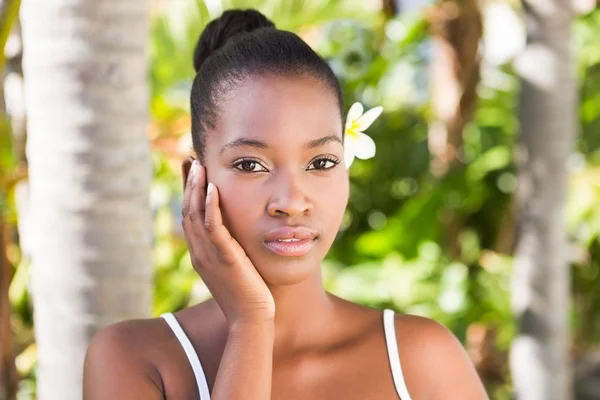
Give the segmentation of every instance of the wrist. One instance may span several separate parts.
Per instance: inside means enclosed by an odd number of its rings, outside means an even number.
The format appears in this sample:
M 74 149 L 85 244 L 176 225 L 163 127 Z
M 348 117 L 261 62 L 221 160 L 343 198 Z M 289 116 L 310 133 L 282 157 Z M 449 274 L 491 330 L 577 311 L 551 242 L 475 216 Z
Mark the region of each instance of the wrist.
M 236 334 L 242 332 L 259 332 L 266 333 L 274 331 L 274 318 L 266 317 L 254 317 L 250 318 L 239 318 L 228 322 L 228 329 L 230 334 Z

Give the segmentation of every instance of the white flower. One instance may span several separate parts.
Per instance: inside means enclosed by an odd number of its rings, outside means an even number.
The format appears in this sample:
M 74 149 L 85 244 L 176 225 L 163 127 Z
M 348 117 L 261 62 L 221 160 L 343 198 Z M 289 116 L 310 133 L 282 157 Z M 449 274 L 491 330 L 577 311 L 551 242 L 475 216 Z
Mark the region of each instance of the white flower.
M 369 110 L 363 114 L 363 107 L 360 103 L 356 102 L 351 107 L 348 113 L 345 128 L 344 151 L 344 156 L 346 168 L 350 167 L 355 157 L 362 159 L 368 159 L 374 157 L 376 150 L 374 140 L 363 132 L 379 117 L 383 110 L 381 106 L 376 107 Z

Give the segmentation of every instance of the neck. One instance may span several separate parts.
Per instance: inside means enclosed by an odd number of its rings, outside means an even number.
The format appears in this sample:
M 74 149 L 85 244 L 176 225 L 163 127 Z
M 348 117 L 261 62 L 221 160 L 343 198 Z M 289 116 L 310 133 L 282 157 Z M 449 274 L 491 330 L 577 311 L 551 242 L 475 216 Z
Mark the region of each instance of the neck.
M 288 354 L 312 348 L 317 344 L 317 339 L 323 339 L 326 334 L 328 323 L 332 320 L 333 302 L 332 297 L 323 288 L 320 268 L 317 272 L 301 283 L 285 286 L 269 286 L 275 302 L 275 331 L 274 354 Z

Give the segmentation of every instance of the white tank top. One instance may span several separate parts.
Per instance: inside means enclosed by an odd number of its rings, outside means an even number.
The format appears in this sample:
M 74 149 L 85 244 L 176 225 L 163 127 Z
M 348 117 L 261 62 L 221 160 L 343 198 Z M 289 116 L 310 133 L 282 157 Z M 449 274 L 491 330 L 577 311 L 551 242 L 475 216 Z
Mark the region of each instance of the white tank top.
M 396 391 L 401 400 L 411 400 L 403 375 L 400 362 L 395 330 L 394 317 L 394 311 L 386 308 L 383 312 L 383 321 L 387 350 L 391 370 Z M 193 370 L 200 395 L 200 400 L 210 400 L 210 395 L 205 375 L 199 359 L 190 341 L 184 332 L 174 315 L 170 313 L 161 315 L 168 324 L 181 344 L 190 363 Z

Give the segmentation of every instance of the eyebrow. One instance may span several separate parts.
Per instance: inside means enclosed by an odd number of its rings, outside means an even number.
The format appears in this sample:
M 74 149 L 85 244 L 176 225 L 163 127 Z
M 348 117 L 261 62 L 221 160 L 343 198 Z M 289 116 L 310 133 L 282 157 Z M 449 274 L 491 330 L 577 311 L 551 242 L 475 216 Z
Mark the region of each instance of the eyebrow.
M 341 138 L 336 135 L 329 135 L 318 139 L 314 140 L 307 143 L 306 146 L 308 148 L 314 148 L 322 146 L 330 142 L 338 142 L 338 143 L 343 145 Z
M 235 140 L 224 145 L 221 149 L 219 155 L 229 149 L 240 147 L 252 147 L 260 149 L 267 149 L 270 147 L 266 143 L 258 140 L 245 138 L 239 138 Z
M 219 154 L 221 154 L 227 150 L 234 148 L 241 147 L 251 147 L 259 149 L 268 149 L 270 146 L 266 143 L 255 139 L 243 138 L 239 138 L 235 140 L 224 145 L 221 149 Z M 329 135 L 306 143 L 305 147 L 310 149 L 319 147 L 324 145 L 330 142 L 337 142 L 343 144 L 342 140 L 336 135 Z

